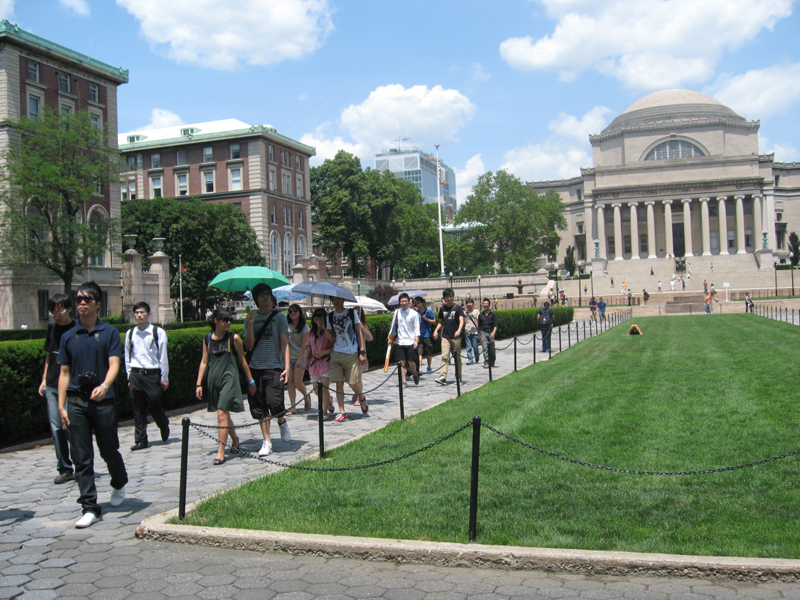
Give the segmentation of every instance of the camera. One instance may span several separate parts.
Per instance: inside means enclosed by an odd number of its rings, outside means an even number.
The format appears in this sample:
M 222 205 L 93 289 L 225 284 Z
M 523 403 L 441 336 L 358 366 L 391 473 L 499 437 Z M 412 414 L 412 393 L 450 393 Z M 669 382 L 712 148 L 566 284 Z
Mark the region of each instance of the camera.
M 79 373 L 77 377 L 80 386 L 83 391 L 90 391 L 94 388 L 97 381 L 97 376 L 95 372 L 86 372 L 82 373 Z

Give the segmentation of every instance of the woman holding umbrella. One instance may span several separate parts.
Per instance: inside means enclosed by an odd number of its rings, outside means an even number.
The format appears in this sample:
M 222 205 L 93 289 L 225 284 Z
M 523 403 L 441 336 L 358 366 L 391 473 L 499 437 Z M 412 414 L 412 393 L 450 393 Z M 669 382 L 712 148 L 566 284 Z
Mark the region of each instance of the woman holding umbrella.
M 219 442 L 217 455 L 213 461 L 214 466 L 224 464 L 226 444 L 230 430 L 233 451 L 238 450 L 239 439 L 234 430 L 230 412 L 244 412 L 244 407 L 237 366 L 238 361 L 247 379 L 250 393 L 255 393 L 256 387 L 249 367 L 245 358 L 243 342 L 238 335 L 230 333 L 231 315 L 229 311 L 219 308 L 213 312 L 210 322 L 212 333 L 206 335 L 203 342 L 203 353 L 197 377 L 196 395 L 199 400 L 206 399 L 208 412 L 216 411 L 219 425 Z

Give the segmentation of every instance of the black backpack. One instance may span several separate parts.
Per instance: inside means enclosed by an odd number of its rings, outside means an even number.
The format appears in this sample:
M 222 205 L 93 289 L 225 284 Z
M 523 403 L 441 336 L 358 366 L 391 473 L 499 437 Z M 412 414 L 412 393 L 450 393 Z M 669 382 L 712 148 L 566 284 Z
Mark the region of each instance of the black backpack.
M 545 326 L 550 326 L 552 323 L 552 313 L 550 309 L 543 309 L 539 311 L 540 321 L 540 325 L 544 327 Z

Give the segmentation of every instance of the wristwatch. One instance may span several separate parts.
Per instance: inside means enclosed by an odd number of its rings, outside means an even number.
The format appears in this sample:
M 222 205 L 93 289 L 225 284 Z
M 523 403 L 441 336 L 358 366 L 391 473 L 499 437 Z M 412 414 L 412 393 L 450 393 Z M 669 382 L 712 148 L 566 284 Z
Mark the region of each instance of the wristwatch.
M 366 355 L 366 350 L 359 350 L 359 355 Z

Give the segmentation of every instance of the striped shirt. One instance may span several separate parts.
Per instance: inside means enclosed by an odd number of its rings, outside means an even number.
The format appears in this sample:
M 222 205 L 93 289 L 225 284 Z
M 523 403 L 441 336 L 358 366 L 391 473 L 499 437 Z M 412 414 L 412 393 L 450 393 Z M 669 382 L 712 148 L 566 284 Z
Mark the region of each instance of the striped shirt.
M 265 331 L 254 350 L 249 366 L 256 369 L 284 369 L 283 356 L 281 352 L 280 339 L 281 334 L 288 334 L 288 322 L 286 316 L 282 311 L 277 313 Z M 254 314 L 253 335 L 255 340 L 264 323 L 271 313 L 261 313 L 257 311 Z M 245 319 L 245 327 L 244 332 L 246 337 L 249 327 L 249 319 Z

